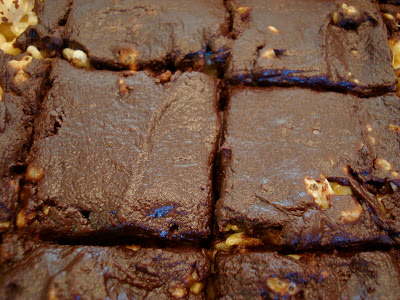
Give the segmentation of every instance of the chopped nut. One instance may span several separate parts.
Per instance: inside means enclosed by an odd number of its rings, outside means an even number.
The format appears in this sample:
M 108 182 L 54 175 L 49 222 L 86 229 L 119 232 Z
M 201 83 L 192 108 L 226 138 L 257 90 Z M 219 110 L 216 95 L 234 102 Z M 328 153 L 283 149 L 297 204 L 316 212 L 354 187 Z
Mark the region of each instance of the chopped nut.
M 237 10 L 238 11 L 242 21 L 246 20 L 250 15 L 251 14 L 252 8 L 250 7 L 238 7 Z
M 389 218 L 390 216 L 390 212 L 391 211 L 387 210 L 382 201 L 385 197 L 386 196 L 378 196 L 377 199 L 380 205 L 380 208 L 383 213 L 384 213 L 386 218 Z
M 354 55 L 358 55 L 358 51 L 353 49 L 354 50 L 350 50 L 350 53 Z
M 392 14 L 388 13 L 383 13 L 384 18 L 386 18 L 388 20 L 395 20 L 395 18 Z
M 353 83 L 359 84 L 361 82 L 357 79 L 352 80 L 355 82 Z
M 172 293 L 172 296 L 175 298 L 179 298 L 177 299 L 185 297 L 187 294 L 187 292 L 185 288 L 181 287 L 175 287 Z
M 370 132 L 373 130 L 373 129 L 371 125 L 369 124 L 367 124 L 366 127 L 369 133 Z
M 8 63 L 8 65 L 12 67 L 12 68 L 16 70 L 20 70 L 26 67 L 32 61 L 32 57 L 30 56 L 25 56 L 24 58 L 19 61 L 17 60 L 10 60 Z
M 390 39 L 392 40 L 389 40 L 389 45 L 392 52 L 393 56 L 392 64 L 394 69 L 396 69 L 400 68 L 400 41 L 394 39 Z
M 231 246 L 229 246 L 224 242 L 220 242 L 215 245 L 215 249 L 219 251 L 229 251 L 231 248 Z
M 59 298 L 57 294 L 57 290 L 56 289 L 51 287 L 48 292 L 47 296 L 47 300 L 59 300 Z
M 267 286 L 270 290 L 282 297 L 292 296 L 296 294 L 300 291 L 300 289 L 296 284 L 296 283 L 291 281 L 288 279 L 281 279 L 277 277 L 271 277 L 266 280 Z
M 348 186 L 340 185 L 339 183 L 335 182 L 329 182 L 330 185 L 335 195 L 353 195 L 351 188 Z
M 373 145 L 377 144 L 376 143 L 376 139 L 374 137 L 370 136 L 368 138 Z
M 43 57 L 39 50 L 34 46 L 30 45 L 30 47 L 29 45 L 26 51 L 33 57 L 37 59 L 43 59 Z
M 300 260 L 301 256 L 302 255 L 292 254 L 288 254 L 290 255 L 286 255 L 288 256 L 295 259 L 296 260 Z
M 396 192 L 398 188 L 397 185 L 393 184 L 395 183 L 390 182 L 390 185 L 393 191 Z
M 172 75 L 172 72 L 169 70 L 166 71 L 159 76 L 160 82 L 163 83 L 168 82 L 170 79 Z
M 191 286 L 190 291 L 194 293 L 195 294 L 199 294 L 202 290 L 204 288 L 204 284 L 201 282 L 197 282 L 195 283 Z
M 392 124 L 389 124 L 388 126 L 388 130 L 391 131 L 393 131 L 397 133 L 400 133 L 400 127 Z
M 357 9 L 353 6 L 350 6 L 344 3 L 343 2 L 342 6 L 341 6 L 345 13 L 350 15 L 354 15 L 358 13 Z
M 0 222 L 0 230 L 3 229 L 9 228 L 11 224 L 11 222 L 7 221 L 3 221 L 5 222 Z
M 138 251 L 142 248 L 141 247 L 140 245 L 135 245 L 133 244 L 129 246 L 126 246 L 126 248 L 134 251 Z
M 314 200 L 318 207 L 322 209 L 326 209 L 330 207 L 331 206 L 330 201 L 331 196 L 335 193 L 334 192 L 326 178 L 321 182 L 322 181 L 317 181 L 312 179 L 308 177 L 307 176 L 304 180 L 306 187 L 307 192 L 314 197 Z
M 268 26 L 267 28 L 272 32 L 276 34 L 279 34 L 280 32 L 278 29 L 273 26 Z
M 237 231 L 235 232 L 241 231 L 240 227 L 237 225 L 233 225 L 229 223 L 228 223 L 224 229 L 223 231 L 225 232 L 232 231 Z
M 29 181 L 36 183 L 40 181 L 44 176 L 45 174 L 44 170 L 33 166 L 34 165 L 29 165 L 26 172 L 26 179 Z
M 262 241 L 259 239 L 247 237 L 245 233 L 243 232 L 238 232 L 240 233 L 235 233 L 231 235 L 226 239 L 225 243 L 229 246 L 258 246 L 262 244 Z
M 119 51 L 118 56 L 118 62 L 123 65 L 127 67 L 129 67 L 129 69 L 134 71 L 138 70 L 137 60 L 139 56 L 139 52 L 133 49 L 123 49 Z
M 318 135 L 321 133 L 320 130 L 316 129 L 313 129 L 312 133 L 313 131 L 313 134 Z
M 274 50 L 275 49 L 270 48 L 270 49 L 265 50 L 262 55 L 263 58 L 272 59 L 272 58 L 276 58 L 276 54 Z
M 42 210 L 43 214 L 47 216 L 48 215 L 50 210 L 50 206 L 44 205 Z
M 18 214 L 17 213 L 16 224 L 18 228 L 22 228 L 26 226 L 30 220 L 31 221 L 35 216 L 35 214 L 33 213 L 29 213 L 31 214 L 26 215 L 24 210 L 20 210 Z
M 390 171 L 392 169 L 392 165 L 386 160 L 384 159 L 378 158 L 374 161 L 374 165 L 377 167 L 384 169 L 386 171 Z
M 2 97 L 4 92 L 3 91 L 2 87 L 0 85 L 0 101 L 2 101 Z
M 338 24 L 338 22 L 339 16 L 337 12 L 335 12 L 334 14 L 333 12 L 332 19 L 333 24 L 336 24 L 334 25 Z
M 344 221 L 346 223 L 350 223 L 354 222 L 358 220 L 362 214 L 363 210 L 362 211 L 362 207 L 354 198 L 353 201 L 354 206 L 350 209 L 345 211 L 342 211 L 340 219 Z
M 126 84 L 124 80 L 123 79 L 119 79 L 117 84 L 118 86 L 120 96 L 121 95 L 126 95 L 128 93 L 128 89 Z

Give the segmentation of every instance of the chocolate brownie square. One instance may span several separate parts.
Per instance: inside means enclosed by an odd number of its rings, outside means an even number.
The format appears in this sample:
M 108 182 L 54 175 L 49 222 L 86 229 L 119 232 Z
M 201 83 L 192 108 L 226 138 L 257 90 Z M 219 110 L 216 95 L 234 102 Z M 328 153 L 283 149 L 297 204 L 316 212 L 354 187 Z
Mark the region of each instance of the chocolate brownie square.
M 205 60 L 205 54 L 208 49 L 219 58 L 227 54 L 224 46 L 229 29 L 228 21 L 229 17 L 222 0 L 214 1 L 173 0 L 163 1 L 136 1 L 126 0 L 120 1 L 102 0 L 88 1 L 74 0 L 66 25 L 66 38 L 69 48 L 78 49 L 85 51 L 93 65 L 102 67 L 115 68 L 135 69 L 143 67 L 149 67 L 153 69 L 161 69 L 169 65 L 177 67 L 192 67 L 201 68 Z
M 400 269 L 397 252 L 372 252 L 356 252 L 311 253 L 296 255 L 283 255 L 271 252 L 262 252 L 227 254 L 217 253 L 215 267 L 217 275 L 216 286 L 217 299 L 350 299 L 397 299 L 400 292 Z
M 306 89 L 258 88 L 237 87 L 230 90 L 230 105 L 226 120 L 225 144 L 220 148 L 220 197 L 216 206 L 217 225 L 221 233 L 231 230 L 242 232 L 239 237 L 249 236 L 260 240 L 256 244 L 293 249 L 328 248 L 335 246 L 390 244 L 400 233 L 398 211 L 400 162 L 399 157 L 399 123 L 400 101 L 396 96 L 362 99 L 349 95 L 328 92 L 324 93 Z
M 178 77 L 173 76 L 172 81 L 163 85 L 156 83 L 154 79 L 141 72 L 126 77 L 127 72 L 91 71 L 75 68 L 63 60 L 55 60 L 50 78 L 52 86 L 46 98 L 35 126 L 34 142 L 28 158 L 26 180 L 31 183 L 26 185 L 22 201 L 25 207 L 20 213 L 22 227 L 26 226 L 26 216 L 37 212 L 37 218 L 33 224 L 45 238 L 98 236 L 103 239 L 120 234 L 127 236 L 196 240 L 205 239 L 209 235 L 212 205 L 212 170 L 220 128 L 220 119 L 217 109 L 217 81 L 207 75 L 195 72 L 185 73 Z
M 32 141 L 33 129 L 33 123 L 38 111 L 39 101 L 47 72 L 48 66 L 48 62 L 42 59 L 40 60 L 34 58 L 26 53 L 15 56 L 4 54 L 0 49 L 0 63 L 1 67 L 0 76 L 0 181 L 0 233 L 12 226 L 11 222 L 15 214 L 18 198 L 18 194 L 20 186 L 19 181 L 23 172 L 24 168 L 25 159 Z
M 21 258 L 8 265 L 2 265 L 0 275 L 0 298 L 5 299 L 71 299 L 167 299 L 175 298 L 184 299 L 205 299 L 205 286 L 210 267 L 209 260 L 203 251 L 190 248 L 170 249 L 146 249 L 118 247 L 75 246 L 61 245 L 48 245 L 44 244 L 35 247 Z
M 260 85 L 297 85 L 346 91 L 351 91 L 361 94 L 381 94 L 395 90 L 396 79 L 391 66 L 391 56 L 387 41 L 387 34 L 377 2 L 368 0 L 330 1 L 310 0 L 306 1 L 288 0 L 261 1 L 257 0 L 230 0 L 233 17 L 233 30 L 236 35 L 226 77 L 233 83 L 256 83 Z

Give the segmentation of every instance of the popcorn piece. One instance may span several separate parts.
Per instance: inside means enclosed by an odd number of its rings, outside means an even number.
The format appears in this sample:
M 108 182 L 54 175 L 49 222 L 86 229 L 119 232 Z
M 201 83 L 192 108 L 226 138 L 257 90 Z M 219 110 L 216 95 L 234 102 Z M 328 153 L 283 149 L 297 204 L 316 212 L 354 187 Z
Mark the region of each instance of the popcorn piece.
M 20 50 L 13 47 L 12 44 L 15 42 L 16 38 L 24 32 L 28 26 L 34 25 L 38 25 L 38 19 L 36 15 L 33 10 L 34 6 L 34 0 L 14 1 L 16 0 L 4 0 L 0 2 L 0 49 L 7 53 L 12 54 L 16 54 L 20 53 Z
M 86 53 L 80 50 L 74 50 L 69 48 L 65 48 L 64 50 L 63 48 L 63 56 L 75 66 L 81 68 L 90 68 L 90 63 Z
M 173 297 L 178 299 L 183 298 L 187 295 L 187 292 L 185 288 L 181 287 L 177 287 L 173 289 L 172 295 Z
M 118 53 L 118 62 L 123 65 L 127 67 L 131 70 L 136 71 L 138 70 L 137 60 L 139 56 L 139 52 L 133 49 L 121 49 Z
M 270 48 L 270 49 L 265 50 L 262 55 L 263 58 L 271 59 L 272 58 L 276 58 L 276 54 L 274 50 L 275 49 Z

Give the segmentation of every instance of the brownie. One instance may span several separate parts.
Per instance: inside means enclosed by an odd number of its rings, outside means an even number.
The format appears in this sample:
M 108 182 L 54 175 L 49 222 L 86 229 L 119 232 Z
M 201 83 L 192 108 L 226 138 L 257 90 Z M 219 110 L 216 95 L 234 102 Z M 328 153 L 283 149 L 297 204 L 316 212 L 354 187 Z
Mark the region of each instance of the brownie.
M 207 49 L 216 56 L 216 60 L 226 56 L 225 41 L 229 30 L 228 15 L 223 0 L 213 1 L 195 0 L 141 1 L 122 0 L 124 1 L 98 0 L 93 1 L 75 0 L 72 6 L 66 25 L 66 38 L 69 48 L 78 49 L 86 51 L 92 64 L 99 67 L 133 69 L 148 67 L 152 69 L 159 69 L 172 66 L 184 68 L 191 67 L 201 69 L 205 61 L 205 56 Z
M 34 9 L 33 9 L 39 21 L 37 25 L 29 26 L 17 39 L 15 45 L 19 48 L 26 50 L 28 46 L 33 45 L 41 49 L 46 50 L 50 56 L 55 56 L 64 45 L 64 40 L 63 42 L 65 25 L 73 0 L 35 0 Z
M 172 82 L 161 85 L 141 71 L 125 77 L 128 73 L 104 71 L 91 71 L 75 68 L 62 60 L 55 60 L 50 78 L 52 85 L 43 104 L 42 111 L 35 124 L 34 142 L 27 161 L 26 183 L 22 199 L 24 208 L 21 212 L 21 224 L 26 225 L 28 215 L 37 214 L 33 227 L 45 238 L 97 236 L 104 240 L 119 234 L 126 236 L 197 240 L 208 238 L 213 199 L 212 190 L 212 170 L 220 128 L 220 118 L 217 111 L 217 81 L 210 76 L 192 71 L 172 78 Z
M 230 0 L 233 17 L 233 32 L 236 36 L 226 76 L 231 83 L 239 83 L 265 85 L 298 85 L 317 88 L 325 88 L 340 91 L 350 91 L 365 95 L 381 94 L 395 90 L 396 78 L 391 66 L 391 54 L 388 46 L 386 30 L 376 2 L 371 0 L 332 1 L 311 0 L 307 1 L 289 0 L 260 1 L 256 0 Z
M 1 67 L 0 76 L 0 84 L 2 92 L 0 103 L 0 233 L 11 227 L 11 222 L 15 213 L 20 185 L 19 182 L 23 171 L 25 159 L 32 141 L 33 127 L 33 122 L 38 112 L 39 100 L 47 71 L 48 67 L 47 61 L 33 58 L 25 53 L 17 56 L 6 55 L 0 50 L 0 63 Z
M 301 88 L 257 88 L 237 87 L 230 90 L 230 105 L 226 120 L 225 144 L 219 150 L 219 183 L 220 197 L 216 205 L 216 216 L 219 232 L 226 232 L 232 228 L 236 231 L 244 231 L 247 236 L 259 239 L 268 247 L 296 249 L 327 248 L 338 246 L 389 244 L 398 239 L 400 228 L 398 213 L 399 205 L 399 142 L 399 122 L 400 102 L 397 96 L 389 95 L 375 98 L 363 99 L 350 95 L 328 92 L 324 93 Z
M 217 299 L 397 299 L 400 292 L 400 269 L 397 252 L 371 252 L 347 253 L 336 252 L 323 254 L 319 253 L 312 253 L 297 255 L 284 255 L 271 252 L 261 252 L 228 254 L 220 253 L 216 256 L 215 268 L 217 274 L 216 287 Z
M 155 299 L 169 299 L 173 298 L 188 299 L 205 299 L 204 285 L 209 272 L 210 264 L 204 251 L 189 248 L 171 249 L 145 249 L 133 250 L 121 247 L 70 246 L 66 245 L 48 245 L 44 244 L 36 247 L 21 258 L 8 265 L 3 265 L 0 274 L 0 298 L 5 299 Z

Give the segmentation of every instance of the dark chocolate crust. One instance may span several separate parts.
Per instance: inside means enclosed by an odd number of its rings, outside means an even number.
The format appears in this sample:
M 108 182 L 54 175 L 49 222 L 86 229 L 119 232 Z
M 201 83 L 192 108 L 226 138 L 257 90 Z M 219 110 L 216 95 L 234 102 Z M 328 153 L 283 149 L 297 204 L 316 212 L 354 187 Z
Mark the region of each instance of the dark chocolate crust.
M 396 77 L 391 66 L 391 55 L 387 42 L 387 33 L 376 2 L 368 0 L 346 1 L 324 1 L 318 0 L 306 1 L 288 0 L 282 1 L 232 0 L 233 30 L 237 37 L 232 46 L 232 52 L 226 76 L 231 83 L 241 83 L 265 85 L 297 85 L 332 89 L 342 91 L 352 91 L 356 93 L 366 95 L 381 94 L 395 90 Z
M 22 258 L 9 265 L 3 265 L 0 275 L 0 299 L 77 299 L 81 298 L 86 299 L 170 299 L 174 298 L 187 299 L 205 299 L 204 289 L 194 291 L 193 285 L 197 284 L 204 288 L 209 272 L 210 264 L 207 257 L 203 251 L 188 248 L 174 249 L 142 249 L 135 251 L 122 247 L 101 247 L 50 245 L 37 246 Z M 178 293 L 183 297 L 173 297 Z
M 174 81 L 163 86 L 141 72 L 125 78 L 123 73 L 103 71 L 89 71 L 74 68 L 63 60 L 54 61 L 51 75 L 52 87 L 43 103 L 42 111 L 36 122 L 34 142 L 28 158 L 28 164 L 26 194 L 23 200 L 25 213 L 38 212 L 37 220 L 34 224 L 42 235 L 50 238 L 67 237 L 79 237 L 97 234 L 106 240 L 107 235 L 148 236 L 175 239 L 201 240 L 210 234 L 212 203 L 212 169 L 220 128 L 220 118 L 217 111 L 217 81 L 204 74 L 194 72 L 183 74 Z M 44 173 L 38 178 L 32 178 L 29 174 L 32 169 Z M 46 205 L 48 209 L 45 214 L 42 210 Z
M 215 262 L 215 269 L 217 274 L 216 287 L 217 299 L 359 299 L 397 299 L 400 292 L 400 271 L 397 252 L 376 252 L 342 253 L 338 252 L 323 254 L 307 254 L 288 256 L 275 253 L 268 253 L 254 252 L 256 253 L 217 254 Z
M 193 0 L 167 1 L 135 1 L 127 0 L 119 1 L 103 0 L 87 1 L 75 0 L 66 25 L 66 39 L 70 48 L 77 48 L 86 51 L 93 65 L 112 68 L 132 68 L 131 62 L 140 67 L 148 67 L 159 69 L 171 64 L 176 67 L 187 66 L 201 68 L 205 61 L 205 53 L 208 47 L 222 45 L 218 40 L 225 40 L 229 30 L 228 21 L 228 15 L 222 0 L 214 1 Z M 224 53 L 223 45 L 217 49 L 211 49 L 214 54 Z
M 229 224 L 238 226 L 252 236 L 262 239 L 265 244 L 300 249 L 380 243 L 379 244 L 393 243 L 389 236 L 397 237 L 400 232 L 399 219 L 397 215 L 399 191 L 399 116 L 400 109 L 399 98 L 395 96 L 386 96 L 378 98 L 362 99 L 353 96 L 334 93 L 321 93 L 306 89 L 256 88 L 232 88 L 230 92 L 230 104 L 226 120 L 225 144 L 220 149 L 221 182 L 219 199 L 216 206 L 216 217 L 219 231 L 223 232 Z M 329 188 L 323 184 L 327 180 L 351 187 L 353 195 L 332 194 L 328 207 L 319 206 L 307 186 L 307 180 L 314 180 L 324 188 Z M 345 217 L 353 212 L 358 216 L 354 219 Z M 388 202 L 387 209 L 380 204 Z

